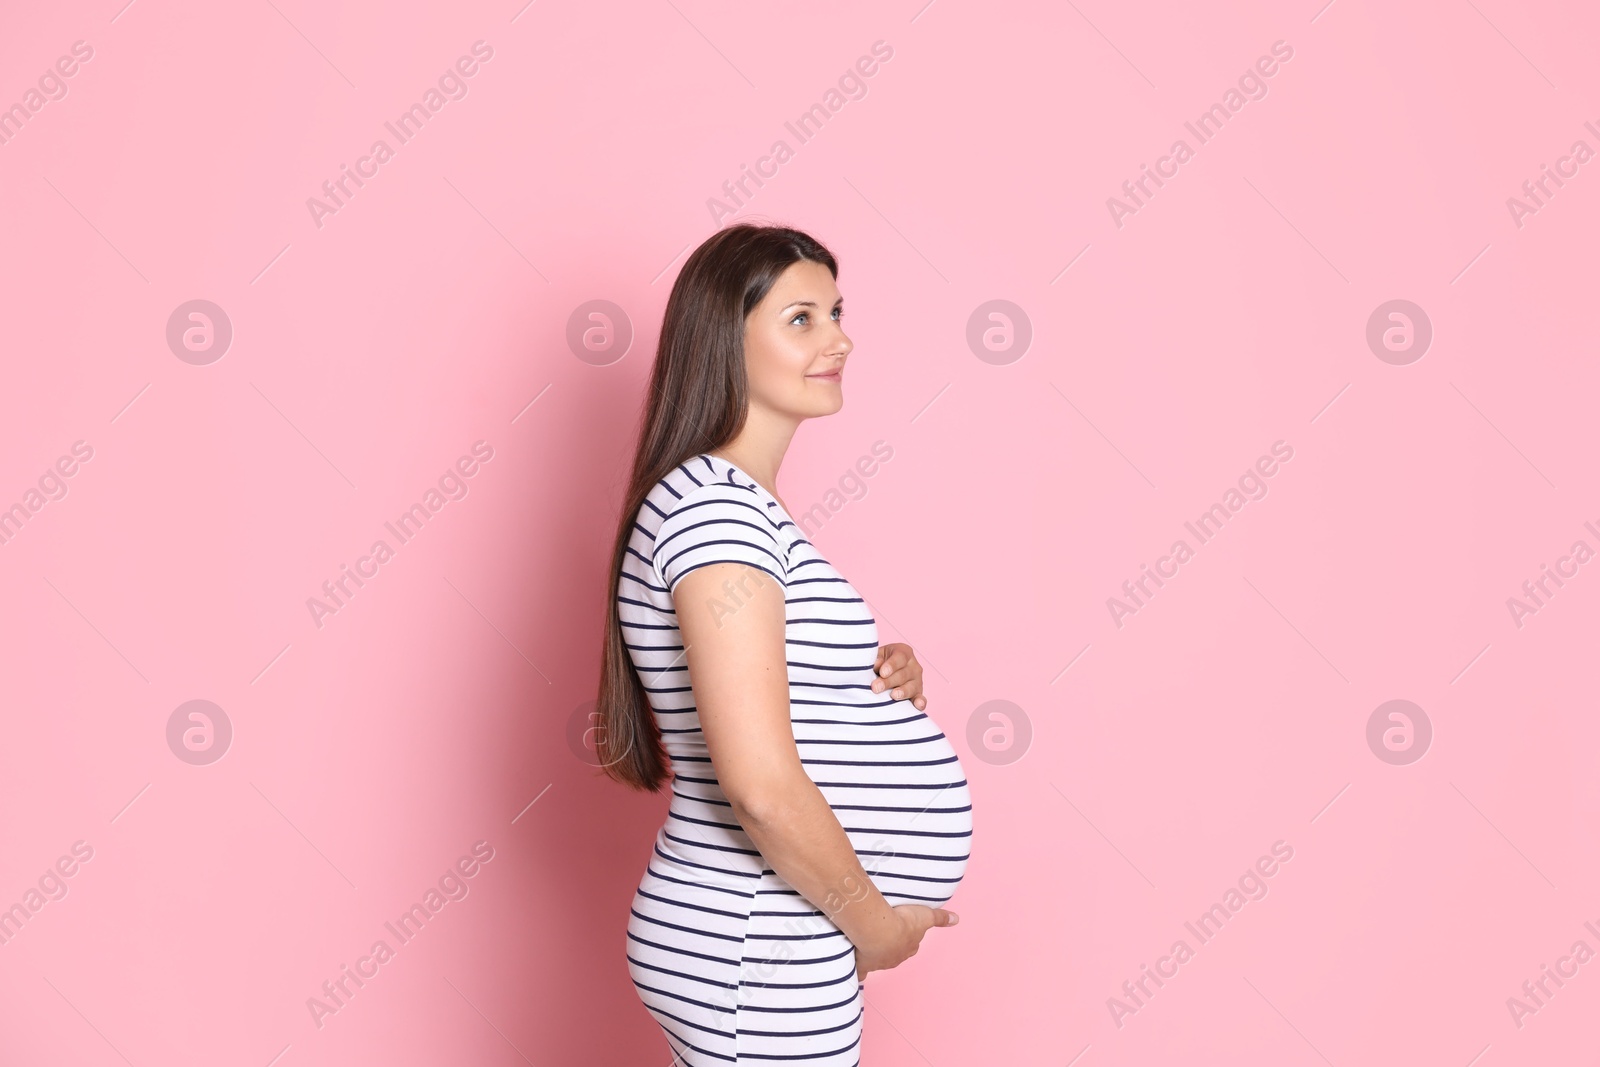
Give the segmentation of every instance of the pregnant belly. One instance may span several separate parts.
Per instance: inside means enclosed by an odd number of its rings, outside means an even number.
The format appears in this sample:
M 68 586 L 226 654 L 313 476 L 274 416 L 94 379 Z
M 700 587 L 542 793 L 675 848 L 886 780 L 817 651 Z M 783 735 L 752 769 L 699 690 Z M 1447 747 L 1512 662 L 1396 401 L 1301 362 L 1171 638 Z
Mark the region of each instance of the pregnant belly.
M 869 877 L 891 905 L 916 903 L 939 907 L 951 899 L 967 868 L 972 834 L 971 800 L 964 771 L 955 751 L 935 723 L 906 700 L 890 705 L 882 719 L 802 733 L 800 722 L 795 728 L 805 768 L 835 812 Z

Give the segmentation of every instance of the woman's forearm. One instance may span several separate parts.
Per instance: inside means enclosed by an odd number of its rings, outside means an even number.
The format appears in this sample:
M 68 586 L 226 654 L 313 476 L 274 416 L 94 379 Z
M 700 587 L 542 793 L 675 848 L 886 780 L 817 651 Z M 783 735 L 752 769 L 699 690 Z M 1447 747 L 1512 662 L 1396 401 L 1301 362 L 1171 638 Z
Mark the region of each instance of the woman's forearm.
M 850 841 L 821 791 L 801 772 L 783 783 L 766 783 L 758 800 L 732 803 L 735 815 L 774 872 L 833 921 L 856 946 L 873 945 L 890 936 L 899 918 L 864 870 Z

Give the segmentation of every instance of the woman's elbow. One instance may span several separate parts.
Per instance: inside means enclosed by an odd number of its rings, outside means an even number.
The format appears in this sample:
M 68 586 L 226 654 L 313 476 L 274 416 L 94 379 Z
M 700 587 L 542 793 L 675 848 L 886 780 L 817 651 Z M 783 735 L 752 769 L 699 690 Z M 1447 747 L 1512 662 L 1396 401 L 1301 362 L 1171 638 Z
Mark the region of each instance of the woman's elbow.
M 804 786 L 811 784 L 809 778 L 801 775 L 778 778 L 768 778 L 730 788 L 724 785 L 724 792 L 740 824 L 746 828 L 764 829 L 787 820 L 801 800 Z

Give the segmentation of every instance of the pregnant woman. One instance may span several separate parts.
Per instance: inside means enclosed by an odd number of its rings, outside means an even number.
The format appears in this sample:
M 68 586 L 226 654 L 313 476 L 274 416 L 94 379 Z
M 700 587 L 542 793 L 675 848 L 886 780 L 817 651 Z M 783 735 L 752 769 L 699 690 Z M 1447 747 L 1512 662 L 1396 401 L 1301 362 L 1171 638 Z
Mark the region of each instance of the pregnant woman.
M 858 592 L 805 537 L 775 489 L 779 466 L 800 422 L 841 409 L 843 370 L 853 345 L 842 329 L 836 259 L 814 239 L 793 229 L 740 224 L 720 230 L 690 255 L 669 296 L 612 566 L 613 588 L 598 705 L 600 758 L 610 776 L 640 789 L 659 790 L 671 778 L 671 803 L 632 903 L 625 954 L 635 988 L 681 1065 L 766 1064 L 849 1067 L 859 1064 L 865 976 L 909 959 L 930 927 L 954 925 L 957 917 L 945 909 L 966 869 L 972 828 L 968 785 L 953 747 L 924 710 L 920 668 L 908 645 L 879 645 L 876 621 Z

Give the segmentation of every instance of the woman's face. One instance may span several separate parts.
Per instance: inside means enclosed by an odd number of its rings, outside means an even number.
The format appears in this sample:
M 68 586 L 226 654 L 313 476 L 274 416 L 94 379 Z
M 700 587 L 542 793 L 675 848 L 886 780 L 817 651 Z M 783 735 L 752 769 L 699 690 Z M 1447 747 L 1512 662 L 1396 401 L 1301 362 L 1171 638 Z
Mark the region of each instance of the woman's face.
M 842 407 L 842 368 L 854 345 L 841 328 L 842 300 L 831 272 L 821 263 L 803 260 L 791 264 L 745 320 L 745 353 L 752 405 L 796 420 L 835 413 Z

